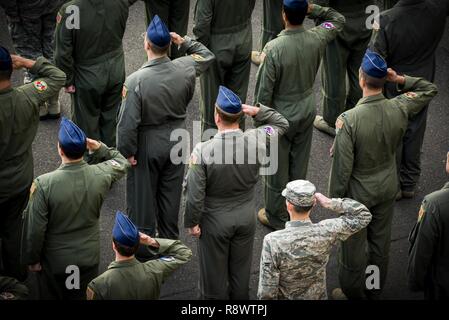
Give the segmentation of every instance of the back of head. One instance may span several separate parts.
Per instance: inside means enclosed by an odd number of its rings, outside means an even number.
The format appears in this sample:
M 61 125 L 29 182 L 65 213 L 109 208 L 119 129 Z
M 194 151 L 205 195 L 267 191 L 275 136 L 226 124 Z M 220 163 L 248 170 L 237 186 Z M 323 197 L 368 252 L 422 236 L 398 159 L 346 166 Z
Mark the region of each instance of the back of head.
M 83 157 L 86 150 L 87 138 L 85 134 L 76 124 L 69 120 L 63 117 L 61 121 L 60 127 L 58 135 L 59 145 L 64 154 L 68 159 L 73 160 L 77 160 Z
M 229 89 L 223 86 L 219 86 L 219 93 L 217 97 L 216 104 L 216 111 L 222 121 L 225 125 L 229 125 L 234 124 L 239 122 L 243 113 L 242 110 L 242 104 L 240 98 L 233 92 Z
M 123 212 L 117 211 L 116 215 L 115 222 L 112 233 L 113 241 L 116 250 L 120 255 L 125 257 L 129 257 L 133 256 L 136 252 L 138 248 L 140 240 L 139 232 L 136 226 L 132 222 Z
M 283 3 L 283 10 L 285 14 L 286 18 L 290 24 L 295 26 L 300 25 L 302 25 L 304 21 L 308 11 L 308 2 L 304 0 L 284 0 Z
M 156 54 L 159 55 L 167 53 L 171 42 L 171 38 L 170 33 L 167 27 L 163 21 L 162 21 L 158 15 L 155 15 L 152 20 L 147 29 L 147 33 L 146 35 L 151 47 L 151 51 Z
M 362 77 L 365 81 L 367 88 L 373 90 L 378 90 L 383 88 L 385 84 L 388 70 L 386 61 L 379 54 L 367 49 L 367 50 L 362 61 L 361 69 Z
M 9 81 L 11 77 L 13 69 L 11 56 L 8 50 L 0 45 L 0 81 Z

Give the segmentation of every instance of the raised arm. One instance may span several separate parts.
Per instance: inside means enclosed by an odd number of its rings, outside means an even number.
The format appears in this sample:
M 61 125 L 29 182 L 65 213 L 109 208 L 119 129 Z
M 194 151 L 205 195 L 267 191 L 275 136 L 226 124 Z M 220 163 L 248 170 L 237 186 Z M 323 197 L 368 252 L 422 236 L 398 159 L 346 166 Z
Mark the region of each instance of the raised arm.
M 175 33 L 171 33 L 172 39 L 173 42 L 180 47 L 180 51 L 188 55 L 188 58 L 183 58 L 190 64 L 195 68 L 196 74 L 198 77 L 205 71 L 206 71 L 211 64 L 215 58 L 214 54 L 203 44 L 197 41 L 193 40 L 189 36 L 181 37 Z
M 329 7 L 322 7 L 316 4 L 309 4 L 308 17 L 317 21 L 319 24 L 318 26 L 312 29 L 314 33 L 318 35 L 321 40 L 327 43 L 335 39 L 337 36 L 343 29 L 346 21 L 344 16 L 335 10 Z

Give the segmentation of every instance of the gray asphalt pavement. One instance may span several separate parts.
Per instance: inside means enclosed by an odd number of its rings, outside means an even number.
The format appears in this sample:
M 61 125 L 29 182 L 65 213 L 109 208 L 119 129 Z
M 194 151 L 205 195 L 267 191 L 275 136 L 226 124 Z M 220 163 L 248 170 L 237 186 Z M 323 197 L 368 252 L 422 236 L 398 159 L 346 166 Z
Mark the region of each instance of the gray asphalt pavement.
M 385 290 L 383 295 L 383 299 L 420 299 L 423 295 L 410 292 L 407 287 L 406 269 L 408 249 L 407 237 L 416 219 L 421 200 L 427 194 L 442 187 L 448 178 L 444 170 L 445 157 L 449 147 L 449 39 L 449 27 L 446 27 L 446 33 L 437 53 L 438 61 L 436 80 L 440 93 L 433 101 L 429 110 L 428 125 L 422 156 L 422 178 L 415 198 L 411 200 L 404 200 L 397 203 L 393 224 L 390 269 Z M 182 228 L 182 217 L 180 220 L 181 238 L 193 251 L 193 260 L 178 271 L 164 284 L 161 299 L 196 299 L 198 295 L 197 285 L 198 273 L 197 242 L 187 235 Z M 56 146 L 59 121 L 41 122 L 33 147 L 35 163 L 35 176 L 54 170 L 60 165 Z M 140 34 L 145 31 L 144 6 L 140 1 L 131 8 L 124 43 L 127 75 L 135 71 L 145 62 L 145 54 Z M 113 187 L 104 204 L 101 214 L 101 261 L 100 268 L 102 272 L 113 259 L 113 252 L 111 246 L 111 231 L 116 210 L 125 210 L 125 183 L 123 179 Z M 315 130 L 309 169 L 308 179 L 316 184 L 319 191 L 326 193 L 331 160 L 328 154 L 333 139 Z M 257 290 L 260 252 L 263 238 L 270 230 L 258 224 L 255 240 L 250 294 L 251 298 L 255 298 Z M 258 49 L 262 14 L 262 0 L 258 0 L 253 17 L 253 48 Z M 336 251 L 335 249 L 329 262 L 327 279 L 329 292 L 338 285 Z M 191 130 L 193 121 L 199 120 L 198 99 L 199 83 L 194 98 L 188 108 L 187 126 Z M 11 48 L 11 41 L 6 27 L 4 15 L 0 8 L 0 44 Z M 334 217 L 329 211 L 316 209 L 311 216 L 314 221 Z M 252 66 L 248 102 L 252 104 L 257 67 Z M 61 98 L 64 115 L 70 115 L 70 101 L 68 95 L 62 93 Z M 263 207 L 263 194 L 260 183 L 257 192 L 258 206 Z M 315 88 L 317 103 L 322 98 L 318 78 Z M 191 35 L 194 0 L 191 0 L 191 18 L 188 35 Z M 21 75 L 17 71 L 14 75 L 14 83 L 18 86 Z M 307 25 L 311 26 L 310 20 Z

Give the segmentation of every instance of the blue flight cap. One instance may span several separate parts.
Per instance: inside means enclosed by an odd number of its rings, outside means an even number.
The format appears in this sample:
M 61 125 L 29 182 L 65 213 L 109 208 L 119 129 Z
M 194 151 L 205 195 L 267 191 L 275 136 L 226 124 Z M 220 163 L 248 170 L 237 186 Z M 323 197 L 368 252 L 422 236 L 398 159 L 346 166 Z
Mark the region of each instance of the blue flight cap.
M 12 60 L 9 51 L 5 48 L 1 46 L 0 47 L 0 71 L 11 71 L 12 69 Z
M 86 151 L 86 147 L 87 139 L 85 133 L 75 124 L 71 121 L 64 117 L 63 117 L 61 121 L 58 137 L 60 146 L 64 151 L 77 154 L 82 153 Z
M 387 73 L 387 64 L 385 60 L 378 54 L 374 52 L 369 49 L 367 49 L 367 50 L 362 61 L 361 69 L 368 75 L 375 78 L 382 78 L 386 77 Z
M 170 43 L 171 39 L 170 33 L 168 29 L 164 23 L 159 17 L 158 15 L 155 15 L 152 20 L 147 30 L 147 36 L 150 41 L 157 46 L 162 48 L 166 46 Z
M 138 229 L 132 222 L 123 212 L 117 211 L 115 219 L 115 223 L 112 231 L 112 235 L 114 240 L 122 245 L 129 247 L 133 247 L 140 242 L 140 238 Z
M 216 103 L 221 110 L 227 113 L 232 114 L 237 114 L 241 112 L 242 110 L 242 104 L 240 98 L 233 92 L 227 88 L 223 86 L 220 86 L 219 89 L 218 97 L 217 98 Z
M 283 5 L 288 8 L 290 9 L 297 10 L 306 9 L 304 8 L 308 7 L 308 1 L 304 0 L 283 0 Z

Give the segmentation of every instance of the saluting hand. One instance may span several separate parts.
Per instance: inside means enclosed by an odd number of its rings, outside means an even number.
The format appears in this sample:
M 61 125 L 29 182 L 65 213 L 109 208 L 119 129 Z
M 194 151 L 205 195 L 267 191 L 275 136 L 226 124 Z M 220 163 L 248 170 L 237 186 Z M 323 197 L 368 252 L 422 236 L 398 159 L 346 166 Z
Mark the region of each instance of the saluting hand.
M 258 107 L 253 106 L 245 104 L 242 104 L 242 109 L 243 113 L 249 116 L 253 117 L 257 115 L 257 114 L 260 110 L 260 108 Z
M 28 59 L 22 57 L 17 55 L 11 55 L 11 57 L 13 68 L 14 70 L 18 70 L 23 68 L 30 69 L 34 66 L 35 62 L 35 61 Z
M 188 228 L 188 230 L 189 234 L 197 238 L 199 238 L 201 235 L 201 229 L 199 225 L 197 225 L 191 228 Z
M 140 244 L 141 244 L 149 246 L 156 248 L 159 248 L 160 246 L 160 244 L 154 239 L 148 235 L 141 232 L 139 232 L 140 240 Z
M 396 71 L 391 68 L 388 68 L 387 71 L 387 76 L 386 80 L 389 82 L 400 84 L 404 84 L 405 83 L 405 79 L 403 76 L 399 76 Z
M 328 209 L 331 207 L 332 200 L 329 198 L 320 193 L 315 193 L 315 198 L 317 203 L 322 207 Z
M 185 41 L 185 39 L 178 34 L 174 32 L 170 32 L 171 39 L 174 44 L 178 46 L 181 46 Z
M 87 138 L 87 147 L 88 151 L 89 151 L 93 152 L 97 150 L 101 147 L 101 143 L 98 141 L 93 139 Z

